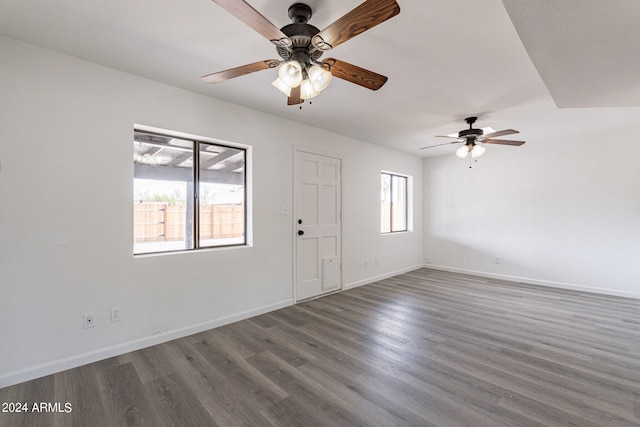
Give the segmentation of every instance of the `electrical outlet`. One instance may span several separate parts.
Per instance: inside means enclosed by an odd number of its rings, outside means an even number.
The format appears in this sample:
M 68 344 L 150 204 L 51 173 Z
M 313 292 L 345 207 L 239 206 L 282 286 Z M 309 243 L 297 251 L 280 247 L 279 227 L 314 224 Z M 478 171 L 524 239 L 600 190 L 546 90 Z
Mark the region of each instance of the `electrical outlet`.
M 425 258 L 425 263 L 427 264 L 431 264 L 432 262 L 431 258 Z
M 375 258 L 374 260 L 374 264 L 375 266 L 379 266 L 379 262 L 380 262 L 379 258 Z
M 94 327 L 94 313 L 92 312 L 88 312 L 90 313 L 85 313 L 83 316 L 83 324 L 85 329 Z
M 500 257 L 495 257 L 495 264 L 500 264 L 501 262 L 501 261 Z
M 111 322 L 116 322 L 122 320 L 122 313 L 120 307 L 112 307 L 111 310 Z
M 367 269 L 368 269 L 369 263 L 368 265 L 368 261 L 364 261 L 364 268 Z

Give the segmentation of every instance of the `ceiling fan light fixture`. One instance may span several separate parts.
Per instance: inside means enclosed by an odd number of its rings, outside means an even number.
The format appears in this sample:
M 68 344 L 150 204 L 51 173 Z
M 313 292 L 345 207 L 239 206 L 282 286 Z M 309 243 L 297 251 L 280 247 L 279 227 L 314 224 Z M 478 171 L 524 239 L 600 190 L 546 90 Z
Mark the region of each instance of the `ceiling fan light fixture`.
M 279 78 L 283 83 L 285 85 L 290 88 L 294 88 L 300 85 L 303 79 L 302 66 L 298 61 L 293 60 L 284 63 L 279 67 L 278 74 Z
M 300 86 L 300 95 L 301 99 L 305 99 L 304 100 L 312 98 L 316 96 L 321 92 L 316 90 L 315 91 L 314 85 L 313 85 L 311 80 L 310 79 L 307 79 L 303 80 Z
M 309 79 L 312 81 L 313 89 L 319 93 L 328 87 L 332 79 L 332 75 L 329 71 L 322 69 L 319 65 L 314 65 L 309 68 L 308 73 Z
M 466 158 L 469 153 L 469 146 L 465 144 L 456 150 L 456 156 L 462 159 Z
M 475 144 L 471 150 L 471 155 L 473 159 L 477 158 L 481 156 L 485 153 L 486 149 L 486 148 L 480 145 L 476 144 Z
M 289 97 L 292 89 L 285 84 L 280 78 L 275 79 L 271 84 L 275 87 L 286 96 Z

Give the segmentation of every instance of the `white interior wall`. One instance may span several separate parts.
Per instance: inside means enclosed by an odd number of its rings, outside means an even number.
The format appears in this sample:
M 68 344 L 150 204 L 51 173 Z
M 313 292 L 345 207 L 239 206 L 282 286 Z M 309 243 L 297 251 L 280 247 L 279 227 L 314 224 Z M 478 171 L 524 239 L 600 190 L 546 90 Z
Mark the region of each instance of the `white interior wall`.
M 293 217 L 280 215 L 280 204 L 293 206 L 292 183 L 293 145 L 301 145 L 338 154 L 343 160 L 343 286 L 355 286 L 417 267 L 422 263 L 422 163 L 421 159 L 93 64 L 0 36 L 0 265 L 0 387 L 205 329 L 293 303 Z M 140 257 L 132 257 L 132 131 L 134 123 L 194 134 L 253 146 L 253 247 Z M 388 236 L 379 235 L 379 171 L 390 170 L 415 177 L 415 232 Z M 82 329 L 82 313 L 95 312 L 95 328 Z M 110 306 L 121 306 L 123 321 L 109 322 Z
M 556 136 L 538 137 L 534 128 L 523 134 L 527 142 L 523 147 L 488 146 L 485 154 L 469 169 L 468 161 L 459 159 L 454 154 L 424 159 L 425 193 L 425 257 L 433 267 L 518 280 L 531 283 L 640 298 L 640 272 L 637 261 L 640 256 L 640 200 L 638 196 L 640 145 L 630 129 L 624 127 L 605 129 L 597 135 L 580 132 L 580 124 L 585 120 L 598 120 L 599 115 L 620 116 L 621 123 L 630 123 L 629 116 L 634 110 L 611 109 L 559 110 L 536 125 L 543 130 L 547 123 L 552 124 Z M 495 263 L 496 257 L 500 258 L 500 264 Z

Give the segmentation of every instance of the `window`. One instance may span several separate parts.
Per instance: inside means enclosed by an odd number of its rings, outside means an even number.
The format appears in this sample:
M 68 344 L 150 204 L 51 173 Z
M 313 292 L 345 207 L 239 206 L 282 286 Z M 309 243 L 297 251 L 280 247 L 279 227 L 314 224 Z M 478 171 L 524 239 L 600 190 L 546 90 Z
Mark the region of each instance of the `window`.
M 386 172 L 381 172 L 381 233 L 388 233 L 408 231 L 409 218 L 408 213 L 408 186 L 409 181 L 408 177 Z
M 246 244 L 246 173 L 245 169 L 246 149 L 198 140 L 135 130 L 133 139 L 134 179 L 133 219 L 134 223 L 134 254 L 154 253 Z

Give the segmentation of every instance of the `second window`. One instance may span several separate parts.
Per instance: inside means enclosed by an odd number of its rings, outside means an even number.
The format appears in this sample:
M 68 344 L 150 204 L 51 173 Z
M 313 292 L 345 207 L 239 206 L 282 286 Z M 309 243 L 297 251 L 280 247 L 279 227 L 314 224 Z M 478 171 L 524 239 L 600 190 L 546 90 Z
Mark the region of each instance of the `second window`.
M 403 232 L 408 230 L 408 177 L 386 172 L 381 172 L 381 233 Z

